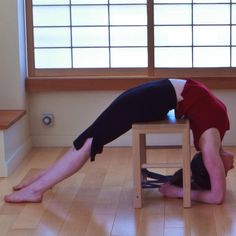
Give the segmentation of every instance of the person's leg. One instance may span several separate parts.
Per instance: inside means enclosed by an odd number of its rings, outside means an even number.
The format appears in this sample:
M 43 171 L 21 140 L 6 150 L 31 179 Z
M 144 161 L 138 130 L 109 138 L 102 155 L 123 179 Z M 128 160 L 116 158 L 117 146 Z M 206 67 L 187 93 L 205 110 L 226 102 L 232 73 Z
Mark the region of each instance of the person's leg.
M 163 79 L 165 80 L 152 81 L 127 90 L 117 97 L 97 118 L 87 129 L 74 140 L 73 144 L 76 149 L 80 149 L 83 144 L 85 139 L 89 137 L 93 137 L 93 142 L 91 152 L 91 161 L 95 161 L 95 155 L 102 152 L 104 146 L 122 135 L 131 129 L 133 123 L 140 122 L 148 122 L 161 120 L 165 118 L 168 111 L 175 108 L 177 102 L 174 87 L 168 79 Z
M 21 190 L 21 189 L 26 187 L 31 184 L 38 179 L 42 177 L 42 175 L 44 175 L 47 171 L 48 170 L 43 170 L 41 171 L 35 175 L 25 179 L 21 180 L 21 182 L 11 188 L 15 191 L 17 191 Z
M 56 184 L 68 177 L 72 175 L 76 172 L 85 164 L 89 157 L 92 141 L 92 137 L 85 142 L 85 143 L 81 149 L 77 151 L 73 148 L 70 149 L 53 165 L 39 178 L 24 188 L 20 190 L 9 195 L 6 195 L 4 199 L 7 202 L 17 203 L 22 202 L 39 202 L 42 200 L 43 194 L 46 191 Z

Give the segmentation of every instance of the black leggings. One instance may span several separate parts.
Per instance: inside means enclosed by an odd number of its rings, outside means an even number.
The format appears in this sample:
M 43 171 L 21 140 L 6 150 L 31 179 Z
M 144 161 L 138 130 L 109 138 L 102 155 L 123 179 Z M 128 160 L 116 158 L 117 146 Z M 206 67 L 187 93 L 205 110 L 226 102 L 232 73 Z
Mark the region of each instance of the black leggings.
M 73 143 L 76 150 L 80 149 L 88 138 L 93 138 L 90 156 L 92 161 L 94 161 L 96 154 L 101 153 L 104 145 L 112 141 L 131 129 L 133 123 L 142 122 L 148 122 L 161 120 L 165 117 L 169 110 L 174 109 L 176 106 L 177 101 L 174 88 L 168 79 L 159 80 L 151 82 L 129 89 L 116 98 L 94 122 L 91 126 L 89 126 Z

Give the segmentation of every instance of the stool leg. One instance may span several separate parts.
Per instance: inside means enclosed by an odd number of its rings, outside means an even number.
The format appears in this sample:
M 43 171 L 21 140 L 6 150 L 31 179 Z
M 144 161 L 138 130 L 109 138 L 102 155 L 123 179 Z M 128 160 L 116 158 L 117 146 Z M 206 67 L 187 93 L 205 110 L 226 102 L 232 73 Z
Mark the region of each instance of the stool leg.
M 134 188 L 134 208 L 141 208 L 142 206 L 142 197 L 141 174 L 141 166 L 144 160 L 145 162 L 146 158 L 145 141 L 145 136 L 146 135 L 142 134 L 137 133 L 139 132 L 133 131 L 133 162 L 134 162 L 133 166 Z
M 183 189 L 184 193 L 183 200 L 183 204 L 185 208 L 191 207 L 191 173 L 190 164 L 191 160 L 190 145 L 190 136 L 189 129 L 186 128 L 186 129 L 183 134 Z
M 147 162 L 146 157 L 146 134 L 140 134 L 140 153 L 141 165 Z

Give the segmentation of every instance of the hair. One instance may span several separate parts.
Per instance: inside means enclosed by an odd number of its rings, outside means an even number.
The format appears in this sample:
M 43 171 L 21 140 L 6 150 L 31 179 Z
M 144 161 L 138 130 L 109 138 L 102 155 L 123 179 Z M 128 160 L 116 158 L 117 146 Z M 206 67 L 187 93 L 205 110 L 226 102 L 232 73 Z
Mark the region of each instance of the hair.
M 204 165 L 204 163 L 202 158 L 202 154 L 203 153 L 199 152 L 195 154 L 191 162 L 191 169 L 192 173 L 191 180 L 191 189 L 196 190 L 201 190 L 199 189 L 205 190 L 209 190 L 211 189 L 211 185 L 209 175 Z M 183 171 L 181 168 L 180 170 L 176 171 L 172 177 L 171 176 L 170 183 L 172 184 L 181 187 L 183 187 Z

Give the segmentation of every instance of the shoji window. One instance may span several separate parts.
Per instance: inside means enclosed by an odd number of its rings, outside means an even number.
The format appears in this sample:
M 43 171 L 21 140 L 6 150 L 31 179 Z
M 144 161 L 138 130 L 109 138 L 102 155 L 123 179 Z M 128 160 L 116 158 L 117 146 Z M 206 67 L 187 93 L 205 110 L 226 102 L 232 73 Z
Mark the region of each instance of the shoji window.
M 224 0 L 154 0 L 155 54 L 155 66 L 161 68 L 176 67 L 174 68 L 185 67 L 189 68 L 196 67 L 236 67 L 236 1 Z
M 36 69 L 55 68 L 114 68 L 137 67 L 147 67 L 147 6 L 146 1 L 138 0 L 125 0 L 127 1 L 118 0 L 32 0 L 34 49 L 33 50 Z
M 55 79 L 60 78 L 67 79 L 72 77 L 77 79 L 99 79 L 107 77 L 115 80 L 120 84 L 127 82 L 129 86 L 135 84 L 132 79 L 139 77 L 143 80 L 148 79 L 168 77 L 196 77 L 201 78 L 205 77 L 228 78 L 228 86 L 230 87 L 236 74 L 236 0 L 26 0 L 26 12 L 29 78 L 46 79 Z M 79 85 L 86 88 L 91 85 L 84 85 L 84 80 Z M 107 82 L 107 81 L 103 81 L 102 89 Z

